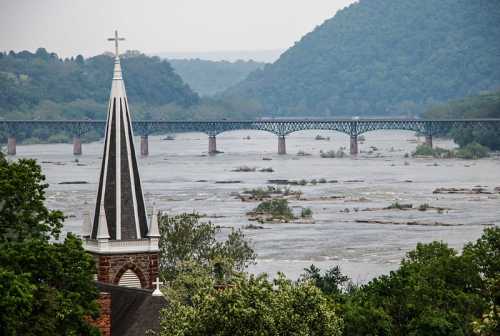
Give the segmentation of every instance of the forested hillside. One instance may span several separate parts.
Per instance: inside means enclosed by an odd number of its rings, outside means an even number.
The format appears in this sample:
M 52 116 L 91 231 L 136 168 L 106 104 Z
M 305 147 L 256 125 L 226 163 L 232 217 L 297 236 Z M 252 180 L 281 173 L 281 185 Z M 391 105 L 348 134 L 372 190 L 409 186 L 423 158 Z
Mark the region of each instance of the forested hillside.
M 446 119 L 455 118 L 500 118 L 500 91 L 495 91 L 497 92 L 486 93 L 457 100 L 453 100 L 446 104 L 434 106 L 424 113 L 424 117 L 429 118 L 435 118 L 437 119 L 442 118 Z
M 361 0 L 340 11 L 308 34 L 282 55 L 278 61 L 250 75 L 248 79 L 228 90 L 224 95 L 253 98 L 263 104 L 267 115 L 282 116 L 410 115 L 417 115 L 428 107 L 441 102 L 500 88 L 500 4 L 498 0 L 391 0 Z
M 458 100 L 452 101 L 446 104 L 435 106 L 424 113 L 424 117 L 429 118 L 441 119 L 460 118 L 500 118 L 500 91 L 491 93 L 487 93 Z M 462 146 L 473 142 L 477 142 L 490 148 L 496 150 L 500 150 L 500 130 L 490 130 L 469 128 L 454 130 L 451 135 L 458 144 Z
M 266 64 L 252 61 L 237 61 L 233 62 L 223 61 L 212 61 L 197 59 L 170 59 L 169 62 L 172 66 L 177 74 L 179 74 L 182 78 L 194 91 L 203 96 L 210 96 L 223 91 L 241 81 L 247 77 L 249 73 L 261 68 Z
M 113 58 L 108 55 L 101 55 L 86 59 L 81 56 L 69 59 L 62 59 L 40 47 L 34 54 L 27 51 L 16 53 L 0 53 L 0 116 L 6 119 L 24 119 L 28 118 L 43 119 L 67 119 L 104 118 L 106 111 L 106 103 L 109 96 L 113 66 Z M 199 96 L 191 90 L 173 70 L 169 63 L 156 57 L 148 57 L 136 52 L 129 52 L 122 56 L 122 63 L 128 96 L 131 104 L 148 109 L 157 106 L 174 105 L 186 108 L 199 102 Z

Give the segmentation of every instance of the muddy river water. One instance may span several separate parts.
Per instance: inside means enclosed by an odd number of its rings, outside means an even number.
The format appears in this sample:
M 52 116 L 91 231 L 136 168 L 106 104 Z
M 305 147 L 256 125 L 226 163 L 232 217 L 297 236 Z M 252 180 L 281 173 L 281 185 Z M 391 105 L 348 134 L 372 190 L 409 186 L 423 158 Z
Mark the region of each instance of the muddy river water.
M 500 194 L 493 189 L 500 186 L 500 160 L 498 156 L 475 161 L 454 159 L 406 158 L 404 153 L 411 153 L 420 140 L 412 132 L 389 131 L 367 133 L 359 149 L 363 152 L 356 158 L 321 158 L 318 152 L 338 149 L 348 145 L 348 137 L 339 133 L 310 131 L 295 133 L 286 138 L 288 155 L 277 156 L 277 137 L 266 133 L 250 131 L 226 132 L 217 137 L 218 150 L 225 152 L 214 157 L 206 156 L 208 139 L 205 135 L 190 133 L 176 135 L 174 140 L 163 140 L 164 136 L 150 136 L 150 157 L 138 159 L 146 203 L 171 214 L 195 211 L 207 215 L 207 219 L 227 230 L 231 227 L 245 228 L 249 223 L 246 213 L 258 204 L 242 201 L 233 195 L 244 190 L 271 185 L 267 181 L 278 179 L 299 180 L 324 179 L 337 182 L 303 186 L 291 186 L 295 190 L 302 190 L 305 200 L 291 201 L 293 207 L 309 207 L 313 210 L 314 224 L 263 224 L 263 229 L 244 229 L 244 233 L 251 241 L 258 256 L 257 263 L 249 269 L 255 273 L 265 272 L 274 275 L 278 270 L 295 279 L 310 263 L 325 268 L 338 264 L 356 282 L 363 282 L 397 267 L 402 257 L 419 242 L 442 240 L 459 249 L 467 242 L 478 238 L 486 225 L 500 225 Z M 64 230 L 78 233 L 82 222 L 82 212 L 94 206 L 103 142 L 95 142 L 83 146 L 84 154 L 75 162 L 70 144 L 18 146 L 18 157 L 34 157 L 41 163 L 49 185 L 47 204 L 51 208 L 62 209 L 68 217 Z M 435 188 L 472 188 L 482 185 L 488 193 L 474 194 L 433 194 Z M 414 209 L 424 203 L 447 210 L 383 210 L 394 202 L 413 204 Z M 241 167 L 272 168 L 275 172 L 234 172 L 234 168 Z M 447 148 L 455 147 L 451 141 L 435 139 L 435 145 Z M 85 181 L 88 184 L 60 184 L 60 182 Z M 309 152 L 312 156 L 296 156 L 299 151 Z M 315 140 L 317 133 L 331 139 Z M 365 220 L 377 220 L 383 223 L 361 223 Z M 407 225 L 412 222 L 440 225 Z M 240 183 L 216 183 L 231 181 Z

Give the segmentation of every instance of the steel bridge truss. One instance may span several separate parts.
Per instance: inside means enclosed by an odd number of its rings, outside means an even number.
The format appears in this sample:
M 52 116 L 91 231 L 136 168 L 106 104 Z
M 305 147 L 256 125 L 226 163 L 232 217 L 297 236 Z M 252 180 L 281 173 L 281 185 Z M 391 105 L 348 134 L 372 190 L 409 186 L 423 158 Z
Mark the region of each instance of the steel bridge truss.
M 421 134 L 430 136 L 434 135 L 445 134 L 455 128 L 474 128 L 500 130 L 500 119 L 471 119 L 437 120 L 415 119 L 297 119 L 271 119 L 267 120 L 247 121 L 228 121 L 224 120 L 216 121 L 133 121 L 134 134 L 143 135 L 174 133 L 197 132 L 205 133 L 209 136 L 215 136 L 224 132 L 240 130 L 256 130 L 269 132 L 282 137 L 298 131 L 309 130 L 323 130 L 340 132 L 355 137 L 364 133 L 379 130 L 404 130 L 417 132 Z M 81 136 L 91 131 L 103 132 L 106 121 L 85 121 L 81 120 L 69 121 L 30 121 L 14 120 L 10 121 L 0 120 L 0 130 L 12 136 L 20 132 L 32 131 L 36 129 L 45 129 L 55 132 L 65 131 L 77 136 Z

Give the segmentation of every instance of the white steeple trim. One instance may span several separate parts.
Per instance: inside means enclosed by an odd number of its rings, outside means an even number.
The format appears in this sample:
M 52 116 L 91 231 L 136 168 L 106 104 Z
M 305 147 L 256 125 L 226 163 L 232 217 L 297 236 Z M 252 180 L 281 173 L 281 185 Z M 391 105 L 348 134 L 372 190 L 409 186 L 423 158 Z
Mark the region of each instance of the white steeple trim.
M 153 209 L 150 221 L 149 228 L 147 236 L 151 238 L 156 238 L 160 237 L 160 235 L 158 223 L 158 218 L 159 212 L 157 212 L 155 207 L 153 207 Z
M 123 79 L 122 74 L 121 66 L 119 57 L 117 56 L 115 59 L 114 63 L 113 80 L 121 80 Z
M 110 239 L 110 235 L 109 235 L 106 217 L 105 213 L 105 209 L 103 205 L 101 205 L 99 213 L 100 214 L 98 230 L 97 235 L 97 239 L 100 240 L 105 240 Z
M 85 250 L 96 253 L 109 254 L 137 253 L 146 252 L 157 252 L 159 251 L 157 238 L 150 238 L 152 239 L 130 240 L 108 240 L 104 239 L 98 240 L 89 240 L 91 239 L 84 240 L 84 246 Z
M 122 107 L 121 100 L 117 96 L 116 101 L 116 110 L 115 135 L 115 144 L 116 148 L 115 153 L 115 167 L 116 195 L 115 199 L 116 215 L 116 239 L 121 241 L 121 219 L 122 207 L 121 178 L 121 127 Z
M 109 159 L 110 141 L 108 140 L 106 144 L 105 153 L 103 160 L 105 160 L 104 165 L 103 182 L 103 186 L 101 194 L 100 204 L 98 205 L 100 209 L 99 213 L 100 215 L 97 221 L 94 225 L 95 227 L 97 224 L 97 232 L 101 231 L 99 228 L 101 225 L 101 217 L 104 210 L 104 202 L 105 196 L 107 176 L 108 163 Z M 108 137 L 111 133 L 111 121 L 113 117 L 113 103 L 110 99 L 108 106 L 107 126 L 105 132 L 105 139 L 108 139 Z M 107 231 L 107 222 L 105 222 L 106 226 Z M 92 230 L 91 233 L 92 235 Z
M 89 210 L 85 210 L 84 214 L 83 215 L 83 221 L 81 233 L 81 237 L 88 237 L 91 235 L 92 231 L 92 221 Z

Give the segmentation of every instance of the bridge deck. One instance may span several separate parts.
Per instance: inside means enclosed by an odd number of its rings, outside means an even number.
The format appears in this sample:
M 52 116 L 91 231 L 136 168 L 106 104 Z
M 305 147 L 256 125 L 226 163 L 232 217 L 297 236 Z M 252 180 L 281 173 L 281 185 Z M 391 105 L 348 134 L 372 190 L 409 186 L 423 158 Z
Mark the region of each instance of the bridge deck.
M 350 119 L 312 119 L 268 119 L 235 121 L 229 120 L 195 121 L 173 121 L 141 120 L 133 121 L 133 127 L 136 134 L 145 135 L 156 133 L 202 132 L 212 136 L 228 131 L 237 130 L 260 130 L 270 132 L 280 136 L 285 136 L 294 132 L 305 130 L 329 130 L 341 132 L 353 136 L 376 130 L 407 130 L 429 135 L 445 133 L 455 128 L 469 127 L 492 128 L 496 130 L 500 130 L 500 119 L 406 119 L 402 118 Z M 105 120 L 0 120 L 0 130 L 13 135 L 18 132 L 40 128 L 47 128 L 57 131 L 67 131 L 77 135 L 82 135 L 92 130 L 102 131 L 106 122 Z

